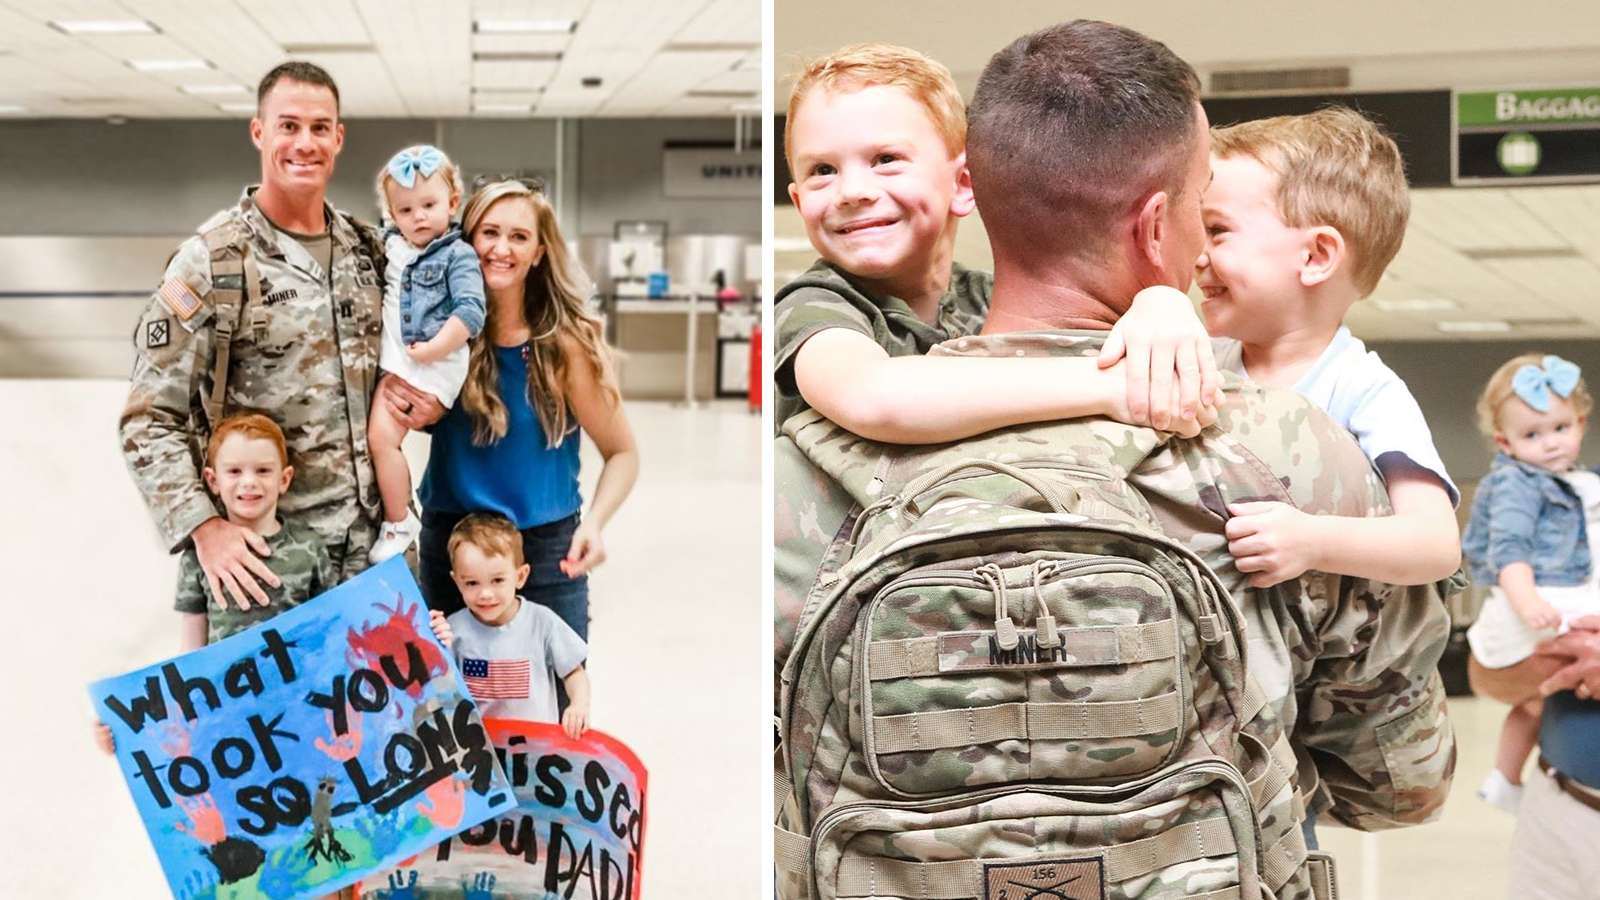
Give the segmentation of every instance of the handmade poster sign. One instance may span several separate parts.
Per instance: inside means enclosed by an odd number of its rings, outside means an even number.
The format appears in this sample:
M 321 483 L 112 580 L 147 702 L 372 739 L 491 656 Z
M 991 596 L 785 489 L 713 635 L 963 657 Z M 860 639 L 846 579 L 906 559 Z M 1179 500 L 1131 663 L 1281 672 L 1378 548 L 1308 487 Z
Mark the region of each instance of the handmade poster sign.
M 640 897 L 640 872 L 645 824 L 646 771 L 635 755 L 615 738 L 590 729 L 578 741 L 567 738 L 558 725 L 489 719 L 485 723 L 517 798 L 517 808 L 463 832 L 390 871 L 364 878 L 359 893 L 361 900 L 634 900 Z
M 98 714 L 113 732 L 117 756 L 175 897 L 180 900 L 285 899 L 320 897 L 517 805 L 451 655 L 433 638 L 419 592 L 402 558 L 396 557 L 293 610 L 202 650 L 89 686 Z

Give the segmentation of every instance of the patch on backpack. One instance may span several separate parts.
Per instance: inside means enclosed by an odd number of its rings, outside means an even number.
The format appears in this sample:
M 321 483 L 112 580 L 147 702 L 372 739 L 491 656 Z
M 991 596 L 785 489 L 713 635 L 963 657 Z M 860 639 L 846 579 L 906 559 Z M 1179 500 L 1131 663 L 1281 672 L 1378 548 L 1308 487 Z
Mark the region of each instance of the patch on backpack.
M 163 318 L 146 322 L 146 337 L 145 344 L 147 348 L 158 348 L 166 346 L 170 341 L 170 320 Z
M 1105 900 L 1103 860 L 1099 857 L 1037 859 L 1024 862 L 988 863 L 983 868 L 984 900 Z

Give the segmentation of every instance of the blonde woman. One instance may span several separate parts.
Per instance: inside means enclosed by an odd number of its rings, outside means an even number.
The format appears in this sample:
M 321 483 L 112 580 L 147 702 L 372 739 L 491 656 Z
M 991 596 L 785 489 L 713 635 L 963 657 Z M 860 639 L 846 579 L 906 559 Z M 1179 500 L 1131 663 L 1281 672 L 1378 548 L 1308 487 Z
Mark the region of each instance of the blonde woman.
M 434 427 L 431 454 L 421 487 L 422 531 L 419 550 L 422 581 L 430 606 L 447 614 L 463 609 L 462 589 L 452 580 L 447 550 L 451 529 L 467 513 L 488 511 L 506 515 L 521 531 L 529 573 L 524 596 L 555 612 L 587 641 L 588 607 L 586 573 L 606 558 L 601 533 L 636 481 L 639 456 L 603 342 L 599 320 L 586 310 L 582 274 L 570 259 L 551 206 L 538 190 L 518 181 L 501 181 L 482 186 L 466 201 L 462 229 L 480 258 L 487 296 L 485 326 L 474 343 L 459 400 Z M 605 462 L 587 513 L 581 516 L 578 482 L 580 428 L 593 441 Z

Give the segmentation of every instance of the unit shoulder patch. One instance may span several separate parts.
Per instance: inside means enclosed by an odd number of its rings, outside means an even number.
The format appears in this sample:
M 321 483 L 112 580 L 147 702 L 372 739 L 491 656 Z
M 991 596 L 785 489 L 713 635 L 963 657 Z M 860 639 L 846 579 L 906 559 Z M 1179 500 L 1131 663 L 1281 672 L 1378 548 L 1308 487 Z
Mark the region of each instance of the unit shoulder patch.
M 163 318 L 150 320 L 145 323 L 145 347 L 154 349 L 167 346 L 171 338 L 171 323 L 169 319 Z

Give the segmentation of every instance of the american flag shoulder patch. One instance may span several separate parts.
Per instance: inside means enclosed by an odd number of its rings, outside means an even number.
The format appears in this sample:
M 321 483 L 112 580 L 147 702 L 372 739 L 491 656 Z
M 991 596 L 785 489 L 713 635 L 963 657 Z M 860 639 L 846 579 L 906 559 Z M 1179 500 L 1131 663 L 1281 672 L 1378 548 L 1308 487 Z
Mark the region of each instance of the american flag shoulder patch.
M 524 699 L 529 697 L 531 670 L 530 661 L 526 658 L 510 660 L 463 658 L 461 662 L 462 673 L 467 686 L 474 699 Z
M 190 319 L 201 307 L 201 302 L 191 289 L 181 278 L 169 277 L 161 285 L 157 293 L 173 312 L 183 321 Z

